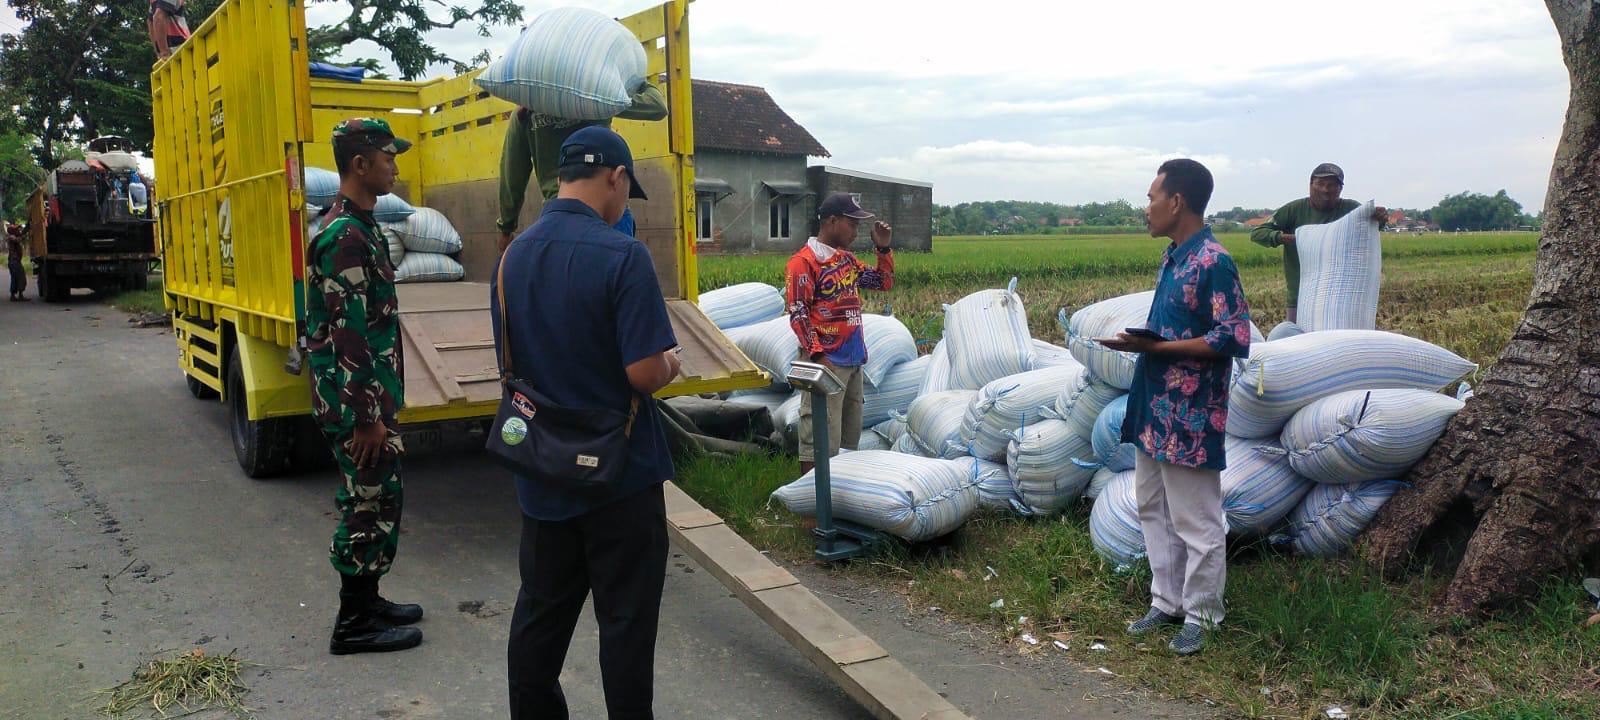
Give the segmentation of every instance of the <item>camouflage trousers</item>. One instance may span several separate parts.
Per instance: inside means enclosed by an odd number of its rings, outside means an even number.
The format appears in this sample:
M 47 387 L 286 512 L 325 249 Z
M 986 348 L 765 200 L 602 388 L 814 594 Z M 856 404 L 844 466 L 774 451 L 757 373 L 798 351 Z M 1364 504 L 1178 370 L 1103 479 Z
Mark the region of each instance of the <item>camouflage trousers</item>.
M 383 576 L 391 567 L 397 550 L 403 499 L 401 472 L 402 445 L 399 435 L 391 435 L 378 462 L 371 467 L 358 469 L 348 449 L 353 433 L 350 429 L 332 433 L 324 428 L 324 435 L 330 442 L 336 462 L 344 482 L 336 494 L 335 503 L 342 517 L 330 544 L 330 562 L 341 574 Z

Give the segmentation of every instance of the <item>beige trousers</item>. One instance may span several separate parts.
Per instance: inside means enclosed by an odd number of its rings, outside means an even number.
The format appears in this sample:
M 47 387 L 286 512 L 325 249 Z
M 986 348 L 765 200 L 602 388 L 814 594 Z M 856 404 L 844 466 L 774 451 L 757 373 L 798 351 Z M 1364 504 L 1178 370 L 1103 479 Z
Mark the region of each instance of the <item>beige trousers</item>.
M 1222 506 L 1220 471 L 1187 467 L 1157 461 L 1141 451 L 1136 454 L 1136 492 L 1141 526 L 1153 575 L 1151 589 L 1153 607 L 1169 615 L 1183 617 L 1189 622 L 1205 625 L 1218 625 L 1224 618 L 1223 596 L 1226 578 L 1226 524 Z
M 845 385 L 845 390 L 828 398 L 829 458 L 837 455 L 840 447 L 855 450 L 862 430 L 862 415 L 864 396 L 864 374 L 862 366 L 852 367 L 829 366 Z M 815 462 L 811 394 L 807 392 L 802 395 L 798 432 L 799 438 L 799 460 L 803 462 Z

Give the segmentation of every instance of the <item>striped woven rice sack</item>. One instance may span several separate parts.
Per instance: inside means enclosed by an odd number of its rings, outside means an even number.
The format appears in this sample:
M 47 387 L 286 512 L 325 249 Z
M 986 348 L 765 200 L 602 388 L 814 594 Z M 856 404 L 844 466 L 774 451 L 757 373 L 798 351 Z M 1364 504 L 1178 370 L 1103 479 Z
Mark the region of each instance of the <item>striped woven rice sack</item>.
M 1071 458 L 1085 456 L 1090 450 L 1088 438 L 1077 433 L 1063 420 L 1045 419 L 1021 429 L 1008 446 L 1006 458 L 1009 474 L 1027 509 L 1032 512 L 1046 514 L 1060 510 L 1080 496 L 1095 472 L 1074 464 Z
M 1382 250 L 1379 225 L 1372 220 L 1375 204 L 1370 200 L 1332 223 L 1303 226 L 1295 230 L 1294 237 L 1301 270 L 1296 323 L 1307 332 L 1345 329 L 1374 330 L 1381 280 Z
M 1128 396 L 1124 394 L 1116 398 L 1106 405 L 1096 419 L 1091 436 L 1092 456 L 1079 462 L 1081 466 L 1097 469 L 1106 468 L 1114 473 L 1133 469 L 1136 448 L 1134 444 L 1121 442 L 1121 432 L 1126 413 Z
M 932 352 L 928 355 L 931 359 L 922 383 L 917 394 L 921 396 L 953 389 L 963 389 L 952 386 L 950 363 L 946 341 L 941 339 L 935 346 Z
M 1301 501 L 1314 484 L 1294 472 L 1277 443 L 1271 440 L 1250 440 L 1227 436 L 1225 443 L 1227 467 L 1220 473 L 1224 510 L 1230 532 L 1243 536 L 1265 535 L 1279 524 Z
M 776 427 L 780 409 L 783 405 L 797 394 L 791 390 L 775 390 L 764 388 L 760 389 L 734 391 L 728 395 L 727 401 L 740 404 L 759 406 L 767 409 Z
M 1084 492 L 1084 497 L 1088 498 L 1092 500 L 1096 500 L 1107 485 L 1121 472 L 1128 472 L 1126 471 L 1114 471 L 1106 467 L 1102 467 L 1096 470 Z
M 830 464 L 832 507 L 835 517 L 855 522 L 912 541 L 929 540 L 949 533 L 961 526 L 977 509 L 979 500 L 978 483 L 967 465 L 950 461 L 914 457 L 885 451 L 860 451 L 836 456 Z M 796 514 L 810 516 L 816 512 L 814 473 L 808 473 L 799 479 L 776 490 L 771 496 Z
M 395 272 L 395 283 L 414 282 L 439 282 L 460 281 L 464 276 L 464 269 L 461 264 L 447 255 L 423 252 L 407 252 Z
M 416 209 L 406 201 L 393 193 L 378 196 L 373 213 L 374 219 L 380 223 L 391 223 L 403 221 L 415 213 Z
M 898 441 L 909 432 L 905 421 L 892 418 L 872 426 L 871 430 L 876 433 L 882 436 L 892 444 Z
M 303 186 L 306 204 L 322 208 L 331 207 L 339 195 L 340 183 L 339 173 L 321 168 L 307 166 L 304 170 L 303 179 Z
M 1134 471 L 1126 471 L 1114 475 L 1100 492 L 1092 507 L 1089 523 L 1091 541 L 1098 554 L 1119 571 L 1132 568 L 1146 557 L 1146 549 L 1138 512 Z
M 965 466 L 970 476 L 978 481 L 979 506 L 1013 511 L 1017 509 L 1020 499 L 1013 486 L 1005 465 L 967 456 L 950 461 Z
M 925 456 L 952 459 L 968 454 L 965 445 L 961 443 L 962 420 L 967 406 L 976 395 L 978 391 L 964 390 L 952 390 L 919 397 L 912 403 L 905 417 L 910 435 Z
M 1421 459 L 1442 434 L 1451 418 L 1464 407 L 1463 401 L 1434 391 L 1406 389 L 1343 392 L 1312 402 L 1293 415 L 1280 437 L 1290 465 L 1300 474 L 1319 483 L 1342 484 L 1400 477 Z
M 640 41 L 616 20 L 594 10 L 568 7 L 541 12 L 523 31 L 504 56 L 491 64 L 474 82 L 494 96 L 541 114 L 568 119 L 603 119 L 613 117 L 630 106 L 629 92 L 639 87 L 647 71 L 647 59 Z
M 1051 409 L 1044 413 L 1045 417 L 1063 420 L 1089 445 L 1099 414 L 1115 399 L 1126 394 L 1123 390 L 1107 384 L 1094 377 L 1090 371 L 1086 369 L 1078 372 L 1076 376 L 1061 386 Z
M 728 329 L 724 333 L 752 362 L 773 377 L 773 388 L 788 387 L 786 380 L 791 364 L 799 357 L 800 345 L 786 317 L 779 317 L 764 322 Z
M 391 261 L 397 269 L 403 260 L 406 253 L 406 249 L 400 236 L 392 232 L 385 226 L 382 230 L 387 245 L 388 251 Z
M 992 461 L 1004 460 L 1008 445 L 1017 431 L 1042 419 L 1044 412 L 1052 407 L 1063 386 L 1072 382 L 1085 372 L 1079 367 L 1066 366 L 1040 369 L 1008 376 L 991 382 L 982 387 L 964 413 L 960 441 L 974 457 Z
M 924 356 L 897 365 L 888 372 L 879 384 L 865 386 L 862 419 L 863 425 L 872 426 L 890 420 L 892 413 L 905 413 L 918 395 L 918 390 L 932 361 L 932 357 Z
M 717 327 L 724 330 L 756 324 L 785 316 L 785 303 L 782 290 L 764 283 L 750 282 L 733 285 L 702 293 L 698 301 L 698 306 Z
M 1043 340 L 1035 339 L 1032 341 L 1034 352 L 1034 360 L 1033 369 L 1041 369 L 1050 367 L 1069 366 L 1083 367 L 1080 363 L 1076 360 L 1066 348 L 1055 345 Z
M 891 448 L 894 452 L 898 453 L 923 457 L 927 457 L 912 435 L 908 431 L 895 440 L 892 444 Z
M 863 367 L 866 385 L 875 386 L 882 384 L 887 374 L 895 367 L 918 357 L 916 343 L 910 331 L 896 317 L 873 314 L 862 314 L 863 324 L 861 330 L 866 347 L 867 359 Z
M 386 230 L 400 237 L 406 249 L 413 252 L 427 252 L 447 254 L 459 253 L 462 248 L 462 239 L 449 220 L 440 212 L 431 208 L 417 207 L 414 213 L 399 222 L 390 222 L 383 224 Z
M 892 448 L 892 444 L 882 436 L 874 432 L 869 429 L 862 432 L 859 438 L 855 451 L 866 451 L 870 450 L 885 451 L 890 451 Z M 841 451 L 846 450 L 846 448 L 841 448 Z
M 1321 398 L 1345 391 L 1383 389 L 1440 389 L 1474 370 L 1477 365 L 1431 343 L 1394 333 L 1366 330 L 1332 330 L 1301 335 L 1254 345 L 1244 370 L 1236 375 L 1230 391 L 1227 433 L 1241 437 L 1260 438 L 1277 436 L 1295 412 Z
M 976 389 L 993 380 L 1026 371 L 1033 367 L 1033 346 L 1022 298 L 1015 291 L 1017 280 L 1013 278 L 1007 288 L 978 291 L 945 308 L 944 336 L 947 343 L 953 387 Z
M 1343 485 L 1316 483 L 1302 501 L 1290 515 L 1284 532 L 1272 538 L 1275 543 L 1289 543 L 1297 554 L 1315 557 L 1333 557 L 1345 552 L 1366 528 L 1381 508 L 1405 483 L 1394 480 L 1377 480 Z
M 1147 320 L 1154 297 L 1154 291 L 1146 291 L 1113 298 L 1092 304 L 1080 309 L 1067 318 L 1064 307 L 1058 314 L 1058 321 L 1065 330 L 1067 347 L 1072 356 L 1093 373 L 1101 381 L 1126 391 L 1132 383 L 1137 354 L 1109 350 L 1094 339 L 1104 337 L 1114 337 L 1128 327 L 1143 327 Z

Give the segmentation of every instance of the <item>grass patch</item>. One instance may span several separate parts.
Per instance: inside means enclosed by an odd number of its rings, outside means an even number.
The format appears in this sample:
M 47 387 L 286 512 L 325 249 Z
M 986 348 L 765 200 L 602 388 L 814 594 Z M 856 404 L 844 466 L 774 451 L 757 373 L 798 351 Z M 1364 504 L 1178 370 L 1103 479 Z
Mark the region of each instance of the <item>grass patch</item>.
M 143 290 L 129 291 L 122 291 L 104 298 L 105 302 L 116 308 L 135 315 L 166 315 L 163 298 L 163 291 L 158 287 Z
M 1581 627 L 1589 611 L 1586 595 L 1574 583 L 1554 579 L 1532 602 L 1470 629 L 1428 614 L 1429 600 L 1444 590 L 1446 579 L 1428 571 L 1392 584 L 1354 561 L 1295 558 L 1262 543 L 1231 546 L 1228 582 L 1229 618 L 1202 655 L 1181 660 L 1164 649 L 1166 636 L 1143 645 L 1124 638 L 1122 628 L 1148 607 L 1148 569 L 1118 575 L 1092 551 L 1086 501 L 1055 517 L 1025 520 L 981 512 L 950 538 L 935 544 L 896 548 L 873 562 L 855 562 L 836 571 L 900 592 L 915 611 L 937 606 L 944 613 L 1018 639 L 1023 632 L 1066 639 L 1072 659 L 1174 697 L 1205 699 L 1222 704 L 1231 718 L 1309 718 L 1336 704 L 1358 717 L 1406 720 L 1600 718 L 1600 627 Z M 932 254 L 907 254 L 899 259 L 895 291 L 865 296 L 869 311 L 893 310 L 928 349 L 942 333 L 942 304 L 1019 276 L 1033 336 L 1062 341 L 1055 311 L 1149 288 L 1164 240 L 1118 237 L 938 238 Z M 1439 344 L 1486 367 L 1493 363 L 1519 321 L 1531 287 L 1537 237 L 1533 232 L 1384 237 L 1384 278 L 1377 326 Z M 785 456 L 693 459 L 679 467 L 679 485 L 762 549 L 791 560 L 809 559 L 812 542 L 800 519 L 766 502 L 770 492 L 798 475 L 796 459 Z M 1255 320 L 1264 332 L 1285 316 L 1280 251 L 1260 247 L 1237 233 L 1221 237 L 1237 259 Z M 782 285 L 783 256 L 707 256 L 700 259 L 703 290 L 749 280 Z M 1016 639 L 1018 652 L 1040 651 Z M 1087 650 L 1097 640 L 1109 651 Z
M 253 664 L 235 658 L 231 653 L 223 656 L 206 655 L 202 649 L 197 648 L 170 659 L 153 659 L 135 670 L 131 679 L 99 693 L 108 697 L 98 712 L 103 716 L 120 717 L 131 713 L 148 711 L 151 717 L 180 717 L 211 709 L 221 709 L 241 718 L 250 717 L 253 712 L 241 702 L 250 689 L 241 682 L 239 676 L 244 667 Z

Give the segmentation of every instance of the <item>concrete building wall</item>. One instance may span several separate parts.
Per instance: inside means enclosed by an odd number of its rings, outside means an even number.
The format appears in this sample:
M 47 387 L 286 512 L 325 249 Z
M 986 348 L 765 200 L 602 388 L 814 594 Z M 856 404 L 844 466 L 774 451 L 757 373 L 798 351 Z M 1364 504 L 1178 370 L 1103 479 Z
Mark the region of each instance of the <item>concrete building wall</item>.
M 790 204 L 789 237 L 776 239 L 771 237 L 770 206 L 775 196 L 762 183 L 789 183 L 807 187 L 806 157 L 793 155 L 769 155 L 700 149 L 695 155 L 696 177 L 717 179 L 727 182 L 733 192 L 716 201 L 712 207 L 713 240 L 697 244 L 700 252 L 718 253 L 782 252 L 792 250 L 808 237 L 808 220 L 814 213 L 815 197 L 805 196 L 783 198 Z M 701 207 L 709 194 L 696 193 Z
M 806 172 L 809 184 L 815 193 L 814 203 L 837 191 L 858 194 L 858 202 L 864 209 L 893 226 L 893 246 L 900 250 L 927 251 L 932 250 L 932 185 L 918 181 L 887 177 L 829 166 L 811 166 Z M 862 222 L 854 249 L 866 249 L 870 244 L 871 223 Z

